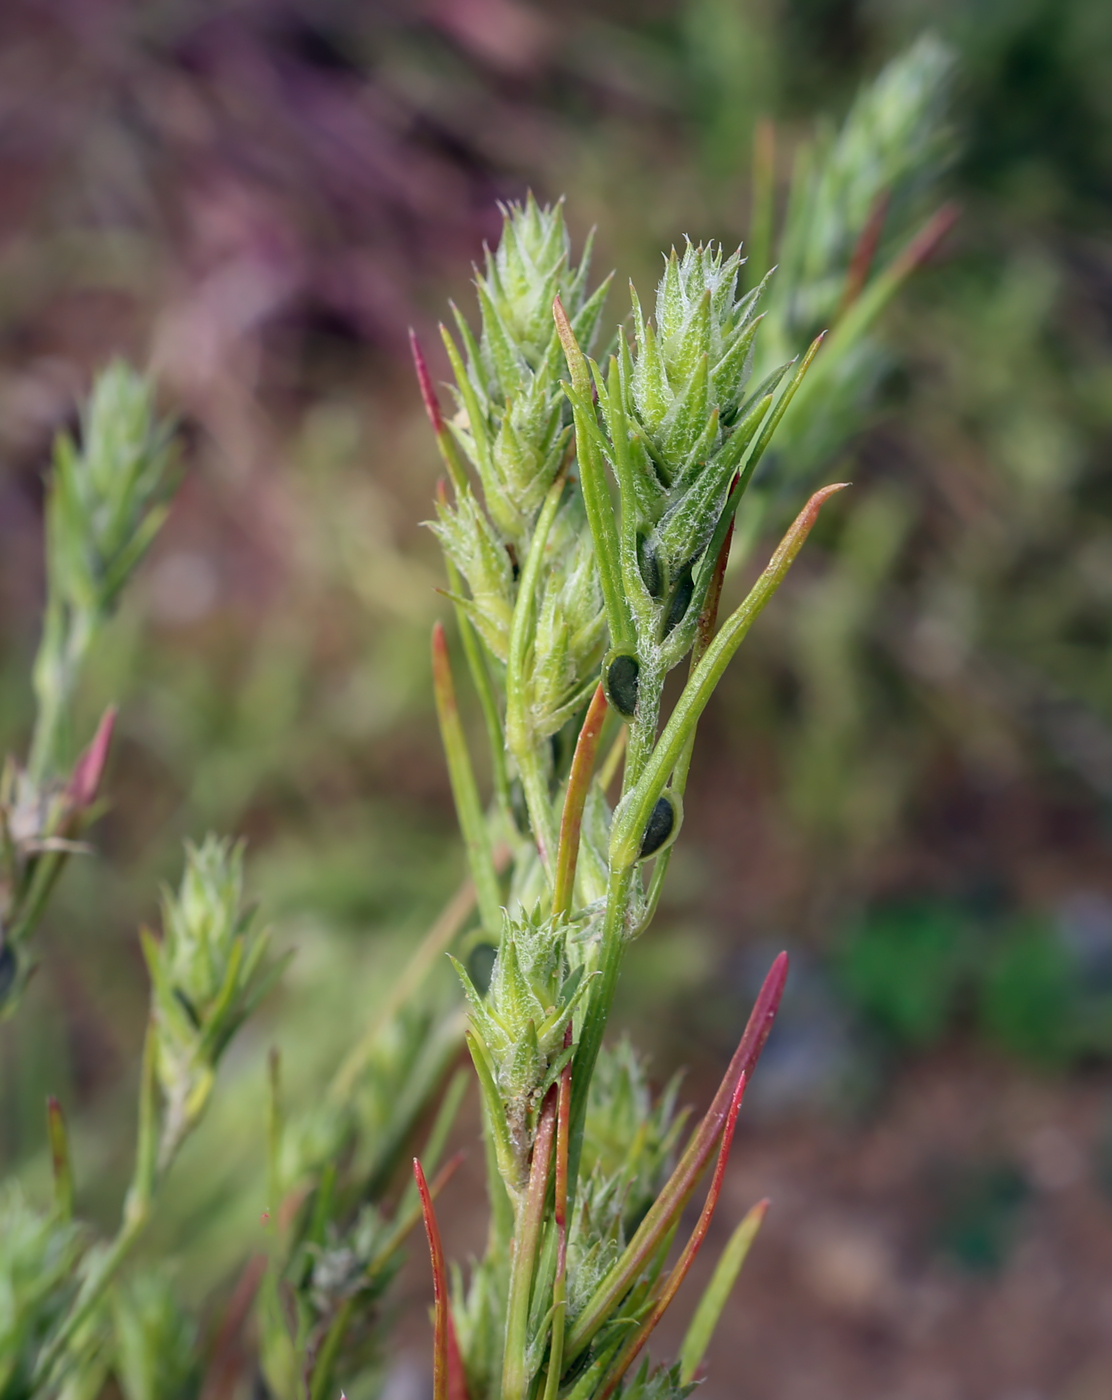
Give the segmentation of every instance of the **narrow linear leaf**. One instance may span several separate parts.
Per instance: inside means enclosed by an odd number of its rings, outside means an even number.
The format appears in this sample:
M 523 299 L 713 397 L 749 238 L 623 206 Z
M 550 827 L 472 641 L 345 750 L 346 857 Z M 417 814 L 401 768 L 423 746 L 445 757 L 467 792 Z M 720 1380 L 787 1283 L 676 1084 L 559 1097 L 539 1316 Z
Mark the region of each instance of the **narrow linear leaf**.
M 738 1114 L 744 1094 L 747 1077 L 742 1073 L 733 1094 L 723 1132 L 715 1169 L 704 1206 L 693 1232 L 644 1320 L 625 1344 L 599 1396 L 599 1400 L 608 1400 L 674 1299 L 704 1241 L 720 1197 Z
M 449 768 L 449 776 L 461 829 L 463 833 L 483 926 L 492 937 L 496 937 L 501 924 L 501 897 L 486 823 L 459 715 L 443 625 L 438 621 L 433 628 L 432 653 L 435 698 L 442 739 Z
M 737 1226 L 723 1250 L 715 1270 L 690 1323 L 680 1351 L 680 1383 L 687 1384 L 693 1381 L 753 1242 L 763 1222 L 769 1203 L 766 1198 L 754 1206 Z
M 582 493 L 594 542 L 612 642 L 617 647 L 631 647 L 635 641 L 629 609 L 621 583 L 619 539 L 601 455 L 597 443 L 597 422 L 589 421 L 586 406 L 591 397 L 591 380 L 586 360 L 572 330 L 558 296 L 552 309 L 567 362 L 572 385 L 578 397 L 572 400 Z
M 722 1130 L 742 1076 L 749 1080 L 771 1030 L 787 978 L 788 958 L 783 952 L 774 961 L 760 991 L 740 1041 L 709 1110 L 693 1132 L 682 1157 L 620 1258 L 612 1266 L 582 1311 L 568 1337 L 565 1351 L 570 1362 L 581 1354 L 653 1258 L 662 1242 L 674 1227 L 694 1191 Z

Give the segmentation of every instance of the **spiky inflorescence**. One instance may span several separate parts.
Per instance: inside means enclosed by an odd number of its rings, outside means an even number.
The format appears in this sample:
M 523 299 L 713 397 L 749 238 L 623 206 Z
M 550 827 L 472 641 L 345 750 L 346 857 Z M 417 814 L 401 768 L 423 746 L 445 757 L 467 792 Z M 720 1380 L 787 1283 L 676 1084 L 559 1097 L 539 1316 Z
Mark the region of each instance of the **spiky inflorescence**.
M 608 431 L 608 453 L 621 489 L 623 518 L 628 511 L 635 529 L 641 596 L 633 602 L 642 648 L 667 642 L 666 664 L 674 665 L 689 647 L 707 573 L 695 574 L 721 515 L 733 477 L 768 412 L 786 365 L 747 395 L 754 345 L 761 318 L 756 314 L 761 288 L 739 294 L 740 251 L 725 258 L 720 246 L 687 243 L 681 258 L 673 249 L 657 291 L 655 324 L 644 316 L 637 294 L 633 291 L 635 342 L 632 349 L 624 344 L 605 385 L 598 383 L 599 400 Z
M 479 993 L 463 966 L 453 959 L 470 1005 L 474 1051 L 483 1063 L 501 1100 L 499 1107 L 506 1117 L 513 1160 L 506 1163 L 509 1188 L 520 1190 L 531 1139 L 531 1124 L 545 1092 L 554 1082 L 566 1058 L 564 1034 L 589 985 L 582 966 L 569 967 L 568 942 L 574 928 L 564 919 L 547 918 L 537 914 L 517 919 L 506 917 L 486 996 Z
M 480 479 L 485 508 L 503 539 L 524 554 L 540 507 L 563 462 L 570 432 L 570 414 L 559 381 L 564 359 L 550 314 L 554 298 L 559 295 L 585 343 L 592 341 L 606 290 L 605 284 L 588 297 L 589 243 L 577 268 L 572 266 L 562 204 L 540 207 L 531 194 L 523 205 L 505 206 L 502 237 L 495 252 L 486 251 L 485 270 L 476 277 L 482 322 L 478 341 L 457 310 L 455 317 L 465 356 L 448 340 L 457 382 L 453 389 L 459 410 L 449 426 Z
M 946 119 L 954 61 L 952 51 L 935 36 L 927 33 L 884 68 L 875 80 L 862 88 L 838 132 L 827 129 L 819 135 L 819 158 L 803 162 L 796 171 L 788 220 L 779 252 L 780 269 L 769 300 L 770 350 L 791 352 L 836 318 L 855 246 L 883 200 L 887 243 L 907 237 L 911 220 L 920 215 L 920 199 L 952 158 L 955 141 Z
M 255 927 L 255 909 L 243 904 L 243 847 L 209 835 L 199 847 L 187 844 L 186 868 L 178 892 L 165 891 L 162 904 L 163 937 L 160 942 L 144 929 L 142 943 L 152 982 L 156 1072 L 167 1104 L 159 1157 L 166 1162 L 205 1106 L 220 1057 L 239 1026 L 272 984 L 280 965 L 263 966 L 269 943 L 268 931 Z

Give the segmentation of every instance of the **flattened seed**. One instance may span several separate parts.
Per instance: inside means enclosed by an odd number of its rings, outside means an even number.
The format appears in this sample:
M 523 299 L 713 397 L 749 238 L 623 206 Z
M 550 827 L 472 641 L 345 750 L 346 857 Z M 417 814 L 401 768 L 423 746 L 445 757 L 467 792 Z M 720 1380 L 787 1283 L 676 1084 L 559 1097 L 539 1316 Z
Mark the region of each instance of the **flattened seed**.
M 664 626 L 664 636 L 666 636 L 682 621 L 688 610 L 694 593 L 694 582 L 691 570 L 687 569 L 678 582 L 670 600 Z
M 639 856 L 643 859 L 653 855 L 667 842 L 672 833 L 675 823 L 675 809 L 670 798 L 662 795 L 656 802 L 646 826 L 640 849 Z
M 662 573 L 659 559 L 655 549 L 647 539 L 641 538 L 638 542 L 637 556 L 642 579 L 650 596 L 657 600 L 661 598 L 663 587 Z
M 4 1003 L 15 981 L 18 968 L 17 959 L 11 947 L 5 943 L 0 945 L 0 1006 Z
M 637 703 L 639 682 L 639 663 L 636 657 L 628 654 L 622 654 L 613 658 L 607 669 L 606 682 L 606 689 L 609 701 L 620 714 L 627 718 L 633 718 Z

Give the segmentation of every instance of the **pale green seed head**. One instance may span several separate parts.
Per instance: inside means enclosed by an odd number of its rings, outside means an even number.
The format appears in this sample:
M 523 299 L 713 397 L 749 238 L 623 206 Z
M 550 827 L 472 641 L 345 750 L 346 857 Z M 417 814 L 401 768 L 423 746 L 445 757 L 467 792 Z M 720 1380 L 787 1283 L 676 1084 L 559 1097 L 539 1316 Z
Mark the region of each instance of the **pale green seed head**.
M 243 847 L 210 835 L 198 846 L 188 845 L 185 871 L 177 893 L 165 892 L 162 903 L 164 969 L 173 986 L 187 997 L 199 1019 L 204 1019 L 224 985 L 235 940 L 244 932 L 243 889 Z

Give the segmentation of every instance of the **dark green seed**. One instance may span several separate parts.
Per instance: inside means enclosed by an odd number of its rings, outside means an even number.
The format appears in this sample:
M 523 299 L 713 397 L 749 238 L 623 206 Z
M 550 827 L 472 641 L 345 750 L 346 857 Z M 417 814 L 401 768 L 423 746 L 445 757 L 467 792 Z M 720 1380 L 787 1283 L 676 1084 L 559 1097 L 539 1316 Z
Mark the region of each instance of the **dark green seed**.
M 193 1026 L 198 1031 L 201 1026 L 200 1019 L 190 999 L 180 988 L 173 988 L 173 995 L 182 1007 Z
M 15 953 L 9 945 L 0 943 L 0 1007 L 5 1002 L 15 982 L 18 969 L 18 965 Z
M 638 696 L 639 674 L 639 663 L 636 657 L 628 654 L 622 654 L 613 658 L 608 665 L 606 675 L 606 688 L 608 699 L 615 709 L 625 718 L 633 718 Z
M 639 569 L 645 586 L 651 597 L 657 600 L 661 599 L 663 588 L 663 578 L 659 559 L 654 548 L 648 540 L 642 537 L 638 542 L 637 552 Z
M 689 567 L 680 578 L 669 602 L 662 635 L 667 636 L 684 618 L 691 603 L 694 592 L 694 580 Z
M 662 795 L 655 804 L 646 826 L 640 849 L 640 858 L 646 858 L 656 853 L 668 840 L 672 834 L 675 823 L 675 810 L 670 798 Z
M 484 942 L 476 945 L 468 955 L 466 964 L 468 974 L 474 986 L 481 996 L 485 996 L 489 989 L 497 953 L 494 946 Z

